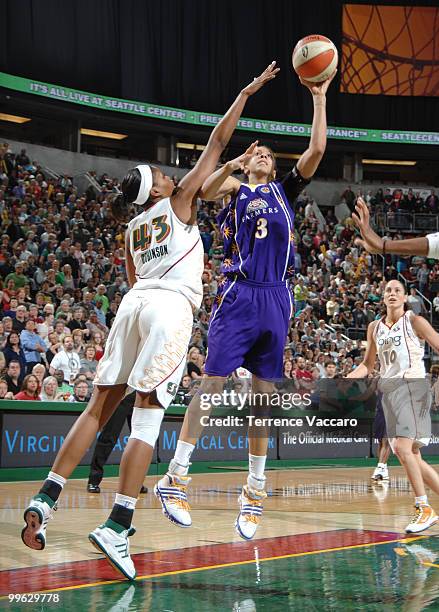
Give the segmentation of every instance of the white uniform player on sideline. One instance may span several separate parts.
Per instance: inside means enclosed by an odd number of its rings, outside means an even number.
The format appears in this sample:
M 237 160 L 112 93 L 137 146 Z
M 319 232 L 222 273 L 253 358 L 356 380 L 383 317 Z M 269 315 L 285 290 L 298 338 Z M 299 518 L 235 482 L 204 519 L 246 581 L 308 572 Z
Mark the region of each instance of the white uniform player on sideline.
M 347 378 L 366 378 L 373 370 L 377 354 L 380 364 L 380 374 L 379 389 L 382 393 L 382 400 L 388 438 L 392 449 L 404 468 L 415 494 L 415 514 L 405 530 L 409 533 L 419 533 L 438 522 L 438 517 L 428 502 L 425 485 L 439 495 L 439 474 L 421 458 L 420 448 L 428 444 L 431 436 L 431 417 L 430 413 L 431 395 L 424 366 L 424 341 L 428 342 L 435 351 L 439 352 L 439 335 L 423 317 L 414 315 L 413 311 L 405 311 L 407 296 L 404 285 L 395 279 L 386 284 L 384 291 L 384 303 L 386 307 L 386 315 L 380 320 L 369 324 L 367 334 L 367 348 L 363 362 Z
M 176 189 L 171 178 L 164 175 L 158 168 L 142 165 L 128 172 L 122 183 L 122 194 L 112 202 L 113 215 L 117 217 L 127 216 L 130 203 L 145 207 L 145 211 L 130 222 L 126 236 L 126 264 L 129 283 L 132 288 L 123 299 L 115 318 L 95 380 L 95 389 L 87 408 L 71 429 L 44 484 L 24 512 L 25 527 L 22 531 L 22 540 L 29 547 L 38 550 L 45 548 L 47 525 L 65 482 L 119 404 L 129 386 L 136 390 L 136 400 L 132 418 L 132 431 L 121 460 L 118 492 L 109 519 L 89 534 L 89 541 L 105 555 L 112 566 L 128 579 L 135 579 L 136 570 L 129 554 L 128 537 L 136 532 L 131 526 L 134 509 L 145 474 L 148 469 L 166 407 L 170 404 L 176 392 L 185 364 L 185 359 L 192 328 L 192 309 L 200 306 L 202 297 L 201 276 L 203 265 L 203 251 L 197 225 L 197 194 L 204 181 L 214 170 L 235 128 L 248 98 L 277 75 L 276 63 L 272 62 L 263 73 L 242 90 L 226 114 L 214 129 L 204 150 L 194 169 L 185 176 Z

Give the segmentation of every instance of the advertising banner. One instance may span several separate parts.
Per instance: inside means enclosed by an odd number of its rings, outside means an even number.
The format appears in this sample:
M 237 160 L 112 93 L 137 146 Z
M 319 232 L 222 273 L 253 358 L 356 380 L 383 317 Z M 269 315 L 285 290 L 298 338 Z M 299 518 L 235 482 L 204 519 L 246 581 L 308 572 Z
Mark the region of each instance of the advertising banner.
M 25 413 L 21 414 L 13 413 L 4 413 L 3 418 L 3 426 L 2 431 L 0 468 L 19 467 L 34 467 L 51 466 L 69 430 L 77 419 L 77 415 L 59 414 L 44 415 Z M 124 449 L 128 441 L 129 431 L 126 423 L 108 460 L 107 464 L 119 464 Z M 80 465 L 86 465 L 90 464 L 94 448 L 93 444 L 82 460 Z
M 194 125 L 212 127 L 220 121 L 221 115 L 205 112 L 194 111 L 158 105 L 140 101 L 127 100 L 105 96 L 58 85 L 37 81 L 0 72 L 0 86 L 25 93 L 37 95 L 49 99 L 81 105 L 96 109 L 126 113 L 147 118 L 165 120 Z M 439 145 L 439 132 L 400 131 L 384 130 L 367 128 L 343 127 L 328 126 L 327 132 L 328 138 L 341 140 L 385 143 L 388 142 L 406 144 L 426 144 Z M 309 137 L 311 133 L 311 125 L 307 124 L 277 121 L 266 119 L 243 118 L 239 120 L 237 129 L 240 130 L 280 136 L 294 136 Z

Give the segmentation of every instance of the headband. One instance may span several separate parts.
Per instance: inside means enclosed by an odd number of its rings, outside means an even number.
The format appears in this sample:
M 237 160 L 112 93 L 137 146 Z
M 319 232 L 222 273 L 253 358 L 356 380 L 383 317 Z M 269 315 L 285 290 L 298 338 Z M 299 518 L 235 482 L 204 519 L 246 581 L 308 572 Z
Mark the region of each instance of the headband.
M 139 205 L 144 205 L 147 201 L 149 197 L 153 182 L 152 172 L 150 166 L 146 164 L 142 164 L 135 167 L 139 170 L 141 177 L 141 182 L 137 198 L 135 199 L 133 203 Z

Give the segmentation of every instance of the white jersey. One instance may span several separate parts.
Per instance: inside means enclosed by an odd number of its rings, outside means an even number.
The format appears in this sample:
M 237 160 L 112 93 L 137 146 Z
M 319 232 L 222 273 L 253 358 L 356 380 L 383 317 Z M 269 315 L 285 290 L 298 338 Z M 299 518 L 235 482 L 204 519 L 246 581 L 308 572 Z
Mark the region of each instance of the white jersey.
M 374 339 L 377 349 L 380 366 L 380 378 L 425 378 L 426 374 L 424 364 L 424 342 L 418 337 L 413 329 L 411 321 L 413 316 L 413 311 L 406 311 L 403 316 L 390 327 L 385 324 L 383 318 L 376 326 L 374 332 Z
M 203 292 L 201 278 L 204 266 L 204 251 L 198 227 L 194 225 L 187 225 L 178 219 L 172 208 L 170 198 L 164 198 L 131 220 L 128 226 L 130 249 L 135 268 L 136 282 L 133 289 L 167 289 L 181 293 L 197 308 L 201 306 Z

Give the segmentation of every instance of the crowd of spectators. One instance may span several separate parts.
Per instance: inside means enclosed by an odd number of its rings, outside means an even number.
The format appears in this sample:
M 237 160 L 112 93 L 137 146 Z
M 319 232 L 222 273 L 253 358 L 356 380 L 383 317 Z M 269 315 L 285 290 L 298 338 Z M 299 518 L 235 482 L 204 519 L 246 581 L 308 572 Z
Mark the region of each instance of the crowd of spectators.
M 107 176 L 95 177 L 102 187 L 99 194 L 91 187 L 84 193 L 79 193 L 68 175 L 51 179 L 35 161 L 31 161 L 24 150 L 15 155 L 5 143 L 0 149 L 0 399 L 88 401 L 97 365 L 103 354 L 107 337 L 121 300 L 128 290 L 124 262 L 124 227 L 110 216 L 109 196 L 117 190 L 118 181 Z M 291 288 L 294 294 L 295 310 L 285 351 L 284 376 L 295 380 L 296 387 L 303 390 L 317 378 L 347 375 L 362 359 L 365 331 L 368 323 L 380 316 L 382 291 L 385 281 L 403 274 L 410 288 L 409 305 L 417 313 L 425 313 L 425 303 L 418 291 L 430 298 L 439 314 L 439 291 L 434 288 L 439 279 L 439 264 L 417 257 L 388 256 L 385 261 L 360 251 L 354 243 L 355 230 L 351 219 L 337 220 L 332 207 L 324 207 L 324 223 L 315 218 L 311 199 L 304 193 L 297 199 L 295 232 L 296 260 L 296 278 Z M 202 307 L 196 315 L 186 369 L 175 401 L 187 404 L 198 388 L 206 356 L 208 321 L 221 277 L 219 270 L 223 254 L 221 233 L 214 221 L 222 203 L 200 202 L 198 215 L 205 260 Z M 419 210 L 438 211 L 438 199 L 434 192 L 424 201 L 409 191 L 408 196 L 396 197 L 399 206 L 416 206 Z M 395 207 L 395 194 L 379 188 L 376 194 L 364 194 L 373 212 L 380 206 Z M 236 385 L 248 385 L 248 373 L 241 369 L 232 376 Z M 343 201 L 352 209 L 356 194 L 350 188 L 343 193 Z
M 389 188 L 378 188 L 375 193 L 370 190 L 364 193 L 359 190 L 355 193 L 349 185 L 346 190 L 341 194 L 341 201 L 347 204 L 350 209 L 353 210 L 356 197 L 361 194 L 373 211 L 387 214 L 391 213 L 432 214 L 437 215 L 439 212 L 439 198 L 434 190 L 430 190 L 428 195 L 423 191 L 410 188 L 405 189 L 397 188 L 393 189 Z

